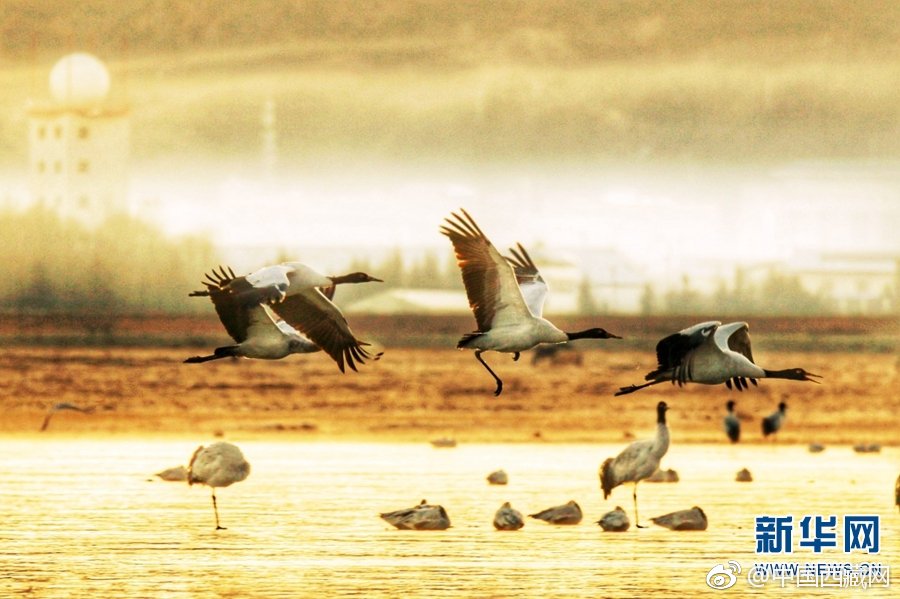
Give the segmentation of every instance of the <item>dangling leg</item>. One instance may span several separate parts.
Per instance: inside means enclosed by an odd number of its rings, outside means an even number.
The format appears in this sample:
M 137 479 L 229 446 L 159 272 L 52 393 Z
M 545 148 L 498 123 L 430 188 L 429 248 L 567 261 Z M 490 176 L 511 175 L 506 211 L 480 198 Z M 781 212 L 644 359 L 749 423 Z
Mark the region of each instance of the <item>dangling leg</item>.
M 215 493 L 213 488 L 212 495 L 212 501 L 214 509 L 215 518 L 216 526 L 216 530 L 226 530 L 226 528 L 220 526 L 219 518 L 217 510 L 217 503 Z
M 234 346 L 227 346 L 216 348 L 213 354 L 205 356 L 196 356 L 188 358 L 183 363 L 201 363 L 224 358 L 237 356 L 238 346 Z
M 631 385 L 627 387 L 621 387 L 618 391 L 613 394 L 616 396 L 618 396 L 631 393 L 666 381 L 662 380 L 655 380 L 653 381 L 639 385 Z M 674 386 L 675 382 L 673 379 L 672 383 Z
M 635 482 L 634 487 L 633 493 L 634 507 L 636 527 L 639 528 L 646 528 L 646 526 L 640 525 L 639 521 L 637 501 L 637 482 Z
M 497 386 L 494 395 L 499 396 L 502 391 L 502 387 L 503 385 L 502 381 L 486 363 L 481 356 L 484 350 L 475 350 L 475 356 L 492 376 L 496 380 Z

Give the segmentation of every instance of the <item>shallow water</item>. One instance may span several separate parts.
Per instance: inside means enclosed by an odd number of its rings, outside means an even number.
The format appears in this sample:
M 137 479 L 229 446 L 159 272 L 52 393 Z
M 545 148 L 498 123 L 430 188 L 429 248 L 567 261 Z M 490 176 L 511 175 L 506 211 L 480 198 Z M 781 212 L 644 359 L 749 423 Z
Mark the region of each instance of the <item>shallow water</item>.
M 197 444 L 178 440 L 101 440 L 22 438 L 0 440 L 0 597 L 147 597 L 446 596 L 509 597 L 661 596 L 710 592 L 705 577 L 713 566 L 735 559 L 744 570 L 729 595 L 856 596 L 860 588 L 797 589 L 795 581 L 765 583 L 760 590 L 752 589 L 744 576 L 755 561 L 852 563 L 877 562 L 900 570 L 900 517 L 893 505 L 893 485 L 900 468 L 900 448 L 886 448 L 879 454 L 859 455 L 847 447 L 830 447 L 818 455 L 798 446 L 673 445 L 662 465 L 680 472 L 680 483 L 639 485 L 640 519 L 699 504 L 710 519 L 706 532 L 673 532 L 657 527 L 635 529 L 630 485 L 615 489 L 604 502 L 597 481 L 597 465 L 623 445 L 463 445 L 449 450 L 421 444 L 237 441 L 253 467 L 249 479 L 217 492 L 224 531 L 215 531 L 209 489 L 156 480 L 152 473 L 187 461 Z M 880 554 L 843 553 L 840 527 L 837 547 L 818 555 L 798 545 L 802 515 L 876 514 L 881 516 Z M 571 500 L 579 501 L 586 518 L 578 526 L 556 527 L 529 518 L 520 532 L 496 532 L 491 524 L 494 511 L 506 500 L 525 514 Z M 411 506 L 423 498 L 446 507 L 454 526 L 446 531 L 397 531 L 378 518 L 377 513 Z M 755 515 L 794 515 L 794 554 L 755 555 Z M 633 528 L 623 534 L 605 533 L 593 522 L 616 505 L 626 508 Z M 502 466 L 510 475 L 506 487 L 487 485 L 486 474 Z M 735 483 L 735 473 L 745 466 L 755 475 L 752 483 Z M 866 589 L 865 596 L 885 596 L 897 590 L 879 586 Z

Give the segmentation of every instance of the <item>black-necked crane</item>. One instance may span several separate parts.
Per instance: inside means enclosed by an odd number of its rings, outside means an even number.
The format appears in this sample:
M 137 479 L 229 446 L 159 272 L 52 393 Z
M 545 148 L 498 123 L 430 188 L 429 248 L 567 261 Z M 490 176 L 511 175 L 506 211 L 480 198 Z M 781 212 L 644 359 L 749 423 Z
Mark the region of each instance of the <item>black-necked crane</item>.
M 763 437 L 766 437 L 779 431 L 783 425 L 786 415 L 786 410 L 787 406 L 785 402 L 780 402 L 776 411 L 762 419 L 761 426 Z
M 609 458 L 604 461 L 600 469 L 600 480 L 605 499 L 608 498 L 614 488 L 626 482 L 634 482 L 633 495 L 636 527 L 644 528 L 639 522 L 637 502 L 637 486 L 640 481 L 649 477 L 658 469 L 661 458 L 666 454 L 669 446 L 669 434 L 665 415 L 668 408 L 666 403 L 661 401 L 657 406 L 657 428 L 655 436 L 651 439 L 635 441 L 628 446 L 614 458 Z
M 221 287 L 221 278 L 228 279 L 227 290 L 242 304 L 268 303 L 281 305 L 290 312 L 290 302 L 284 307 L 285 302 L 297 296 L 307 296 L 312 289 L 323 289 L 340 284 L 374 282 L 384 282 L 361 271 L 339 276 L 327 276 L 319 273 L 310 267 L 299 262 L 286 262 L 281 264 L 266 266 L 244 276 L 236 276 L 230 268 L 226 271 L 220 265 L 218 274 L 214 269 L 213 276 L 208 275 L 204 285 Z M 190 292 L 190 296 L 209 296 L 208 290 Z M 293 322 L 279 312 L 282 317 L 295 326 Z
M 428 504 L 424 498 L 419 505 L 410 508 L 379 514 L 382 519 L 401 530 L 445 530 L 451 526 L 450 520 L 446 511 L 442 506 Z
M 221 270 L 207 275 L 205 295 L 209 296 L 224 327 L 237 344 L 215 348 L 213 355 L 188 357 L 186 363 L 199 363 L 233 356 L 261 359 L 280 359 L 295 353 L 311 353 L 323 350 L 335 361 L 342 373 L 346 364 L 353 370 L 367 359 L 378 359 L 381 354 L 371 355 L 364 347 L 368 344 L 356 338 L 338 307 L 330 301 L 334 291 L 333 285 L 323 289 L 309 288 L 288 297 L 277 306 L 291 316 L 291 323 L 276 315 L 275 307 L 265 303 L 245 303 L 234 284 L 233 272 Z
M 575 500 L 570 500 L 569 502 L 543 510 L 534 514 L 530 514 L 529 517 L 545 521 L 551 524 L 560 525 L 575 525 L 581 522 L 583 515 L 581 508 Z
M 189 485 L 200 484 L 209 486 L 212 491 L 212 500 L 215 516 L 216 530 L 225 530 L 220 524 L 215 489 L 221 487 L 226 487 L 246 479 L 250 472 L 250 465 L 247 461 L 238 447 L 228 442 L 216 442 L 205 447 L 200 445 L 191 458 L 187 471 L 187 481 Z
M 724 429 L 728 437 L 732 443 L 737 443 L 740 438 L 740 421 L 734 410 L 735 404 L 734 400 L 729 400 L 726 404 L 727 413 L 724 419 Z
M 713 385 L 725 384 L 728 389 L 736 388 L 739 392 L 748 387 L 748 381 L 756 386 L 759 378 L 772 378 L 819 382 L 811 378 L 820 376 L 798 368 L 779 370 L 770 370 L 759 367 L 753 361 L 748 323 L 736 322 L 724 325 L 716 320 L 695 325 L 662 339 L 656 346 L 658 367 L 645 376 L 647 383 L 620 388 L 614 395 L 622 395 L 668 381 L 681 386 L 689 382 Z
M 521 353 L 543 343 L 564 343 L 571 340 L 621 338 L 601 328 L 593 328 L 577 332 L 564 332 L 541 316 L 548 288 L 531 258 L 521 245 L 511 251 L 514 257 L 508 258 L 503 257 L 466 211 L 461 209 L 461 214 L 451 213 L 439 230 L 452 242 L 469 302 L 477 323 L 477 330 L 462 336 L 457 345 L 457 349 L 473 349 L 477 359 L 496 381 L 495 396 L 502 392 L 503 382 L 482 358 L 482 352 L 489 351 L 511 353 L 516 361 Z

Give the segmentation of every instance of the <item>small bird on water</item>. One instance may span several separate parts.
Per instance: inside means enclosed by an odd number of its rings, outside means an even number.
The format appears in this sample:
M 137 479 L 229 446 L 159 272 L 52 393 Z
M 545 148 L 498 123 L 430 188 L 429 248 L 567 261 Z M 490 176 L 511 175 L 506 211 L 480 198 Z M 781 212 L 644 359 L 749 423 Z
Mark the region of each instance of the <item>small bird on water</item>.
M 662 516 L 651 518 L 652 522 L 658 525 L 669 529 L 678 531 L 695 530 L 706 530 L 708 526 L 708 520 L 706 515 L 701 508 L 696 506 L 687 510 L 682 510 L 666 514 Z
M 212 500 L 215 517 L 216 530 L 226 530 L 220 525 L 215 492 L 216 487 L 227 487 L 234 483 L 245 480 L 250 472 L 250 464 L 246 460 L 238 447 L 228 442 L 216 442 L 205 447 L 201 445 L 194 453 L 188 466 L 187 481 L 189 485 L 202 484 L 209 486 L 212 491 Z
M 573 499 L 565 504 L 546 509 L 534 514 L 530 514 L 529 517 L 542 520 L 551 524 L 562 525 L 574 525 L 580 523 L 583 517 L 582 511 L 580 507 Z
M 419 505 L 409 508 L 380 514 L 381 518 L 397 528 L 403 530 L 445 530 L 451 526 L 449 517 L 445 509 L 439 505 L 430 505 L 424 498 Z
M 622 507 L 616 505 L 615 509 L 607 513 L 597 522 L 604 531 L 613 532 L 623 532 L 628 530 L 630 526 L 630 521 Z
M 524 525 L 524 520 L 521 512 L 512 508 L 510 502 L 506 502 L 496 511 L 493 521 L 494 529 L 508 531 L 521 529 Z
M 496 471 L 492 472 L 488 475 L 487 480 L 491 485 L 508 485 L 508 474 L 503 470 L 501 469 Z

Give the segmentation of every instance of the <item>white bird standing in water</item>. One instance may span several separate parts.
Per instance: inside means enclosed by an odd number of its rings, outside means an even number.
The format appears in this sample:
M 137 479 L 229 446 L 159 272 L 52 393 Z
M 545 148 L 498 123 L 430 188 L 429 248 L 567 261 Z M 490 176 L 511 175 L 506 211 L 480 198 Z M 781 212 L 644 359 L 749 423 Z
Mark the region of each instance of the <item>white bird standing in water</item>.
M 205 447 L 200 445 L 194 453 L 188 467 L 187 480 L 189 485 L 202 484 L 209 486 L 212 491 L 212 500 L 215 516 L 216 530 L 225 530 L 220 524 L 215 493 L 215 487 L 227 487 L 234 483 L 245 480 L 250 472 L 250 465 L 246 460 L 238 447 L 228 442 L 217 442 Z
M 669 433 L 666 423 L 665 414 L 668 408 L 666 403 L 661 401 L 657 406 L 657 431 L 653 439 L 635 441 L 628 446 L 615 458 L 609 458 L 604 461 L 600 469 L 600 478 L 604 499 L 608 498 L 614 488 L 626 482 L 634 482 L 633 496 L 636 527 L 641 528 L 646 528 L 639 523 L 637 503 L 637 488 L 638 482 L 651 476 L 659 467 L 660 460 L 667 452 L 669 445 Z
M 781 370 L 770 370 L 759 367 L 753 361 L 748 323 L 736 322 L 723 325 L 716 320 L 695 325 L 662 339 L 656 346 L 658 368 L 645 376 L 647 383 L 620 388 L 614 395 L 622 395 L 668 381 L 682 385 L 689 382 L 713 385 L 724 384 L 731 390 L 733 385 L 739 392 L 748 387 L 748 381 L 756 386 L 759 378 L 776 378 L 819 383 L 811 377 L 820 377 L 801 368 Z
M 734 400 L 730 400 L 726 403 L 727 413 L 724 419 L 724 429 L 728 437 L 732 443 L 738 443 L 740 436 L 740 422 L 734 410 L 735 404 Z
M 465 210 L 461 210 L 462 215 L 452 213 L 440 230 L 452 242 L 469 302 L 479 329 L 463 336 L 457 344 L 457 349 L 473 349 L 477 359 L 496 381 L 495 396 L 502 392 L 503 382 L 480 356 L 485 351 L 510 352 L 517 361 L 521 353 L 543 343 L 562 343 L 577 339 L 600 339 L 621 338 L 598 327 L 578 332 L 564 332 L 541 316 L 548 288 L 529 255 L 521 245 L 511 251 L 514 258 L 504 258 L 483 233 L 473 219 Z

